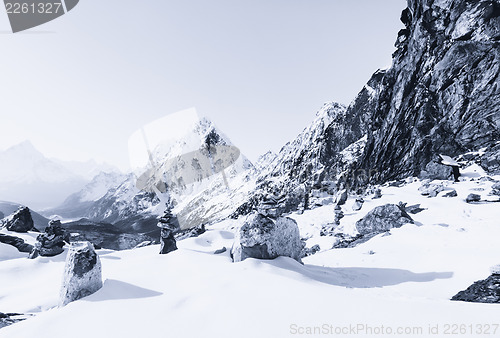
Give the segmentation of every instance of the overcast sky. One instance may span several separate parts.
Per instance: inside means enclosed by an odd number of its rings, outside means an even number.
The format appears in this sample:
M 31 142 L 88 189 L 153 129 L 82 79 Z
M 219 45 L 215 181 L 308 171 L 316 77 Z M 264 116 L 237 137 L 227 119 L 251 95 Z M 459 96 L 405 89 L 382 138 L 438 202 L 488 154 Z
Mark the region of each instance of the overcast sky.
M 398 30 L 403 27 L 398 18 L 407 1 L 399 0 L 164 0 L 81 0 L 78 6 L 66 15 L 47 24 L 23 33 L 12 34 L 5 11 L 0 11 L 0 78 L 1 150 L 27 139 L 46 155 L 63 159 L 82 160 L 93 158 L 126 168 L 128 163 L 127 140 L 132 133 L 143 125 L 174 112 L 195 106 L 200 115 L 208 116 L 252 161 L 267 150 L 277 151 L 312 121 L 317 110 L 328 100 L 349 104 L 375 70 L 389 66 Z

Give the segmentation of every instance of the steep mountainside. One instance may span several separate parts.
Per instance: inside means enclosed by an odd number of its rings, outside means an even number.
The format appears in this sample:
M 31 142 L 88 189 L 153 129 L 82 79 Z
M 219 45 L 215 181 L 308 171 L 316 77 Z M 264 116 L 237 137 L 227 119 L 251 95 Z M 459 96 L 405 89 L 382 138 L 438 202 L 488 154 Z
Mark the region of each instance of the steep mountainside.
M 360 168 L 376 172 L 373 181 L 383 181 L 411 175 L 418 175 L 423 167 L 437 154 L 442 153 L 452 156 L 487 147 L 486 158 L 490 158 L 486 169 L 500 170 L 499 146 L 493 149 L 500 138 L 500 2 L 496 0 L 467 1 L 449 0 L 409 0 L 407 9 L 403 11 L 401 18 L 406 27 L 399 32 L 396 44 L 397 50 L 393 55 L 393 64 L 389 70 L 375 74 L 371 86 L 374 90 L 373 99 L 368 103 L 361 96 L 348 108 L 347 115 L 358 115 L 359 104 L 364 104 L 369 112 L 367 145 Z

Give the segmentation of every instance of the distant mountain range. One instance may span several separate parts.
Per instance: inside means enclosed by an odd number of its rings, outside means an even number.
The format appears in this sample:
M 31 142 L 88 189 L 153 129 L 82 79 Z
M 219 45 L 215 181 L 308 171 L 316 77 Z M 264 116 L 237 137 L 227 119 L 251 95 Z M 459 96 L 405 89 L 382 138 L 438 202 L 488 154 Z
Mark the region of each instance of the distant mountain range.
M 8 201 L 26 205 L 35 210 L 39 210 L 59 205 L 72 193 L 81 189 L 97 174 L 102 171 L 108 171 L 112 168 L 108 165 L 102 165 L 93 161 L 83 162 L 68 162 L 47 158 L 28 141 L 26 141 L 0 152 L 0 196 L 0 200 Z

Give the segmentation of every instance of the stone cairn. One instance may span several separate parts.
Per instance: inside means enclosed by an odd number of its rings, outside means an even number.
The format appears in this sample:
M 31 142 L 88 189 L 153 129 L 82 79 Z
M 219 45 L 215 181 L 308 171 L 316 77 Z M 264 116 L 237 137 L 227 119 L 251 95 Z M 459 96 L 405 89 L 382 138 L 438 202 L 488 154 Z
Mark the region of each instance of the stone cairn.
M 180 230 L 177 218 L 172 214 L 170 208 L 167 208 L 162 216 L 158 220 L 157 226 L 161 228 L 160 240 L 161 246 L 160 254 L 166 254 L 173 251 L 177 250 L 176 241 L 174 236 L 176 232 Z
M 48 257 L 55 256 L 63 252 L 65 243 L 70 243 L 70 234 L 63 228 L 60 220 L 51 220 L 46 228 L 44 233 L 37 236 L 37 241 L 33 250 L 30 254 L 29 258 L 35 258 L 39 256 L 44 256 Z

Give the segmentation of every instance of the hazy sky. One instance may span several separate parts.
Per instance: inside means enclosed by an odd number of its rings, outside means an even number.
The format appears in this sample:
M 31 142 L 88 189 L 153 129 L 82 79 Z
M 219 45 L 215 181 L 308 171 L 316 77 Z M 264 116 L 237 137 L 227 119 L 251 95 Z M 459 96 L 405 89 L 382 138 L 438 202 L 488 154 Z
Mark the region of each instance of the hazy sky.
M 0 81 L 0 150 L 29 138 L 45 155 L 65 159 L 95 159 L 126 167 L 128 163 L 127 141 L 130 135 L 141 126 L 165 115 L 195 106 L 199 114 L 207 116 L 252 160 L 269 149 L 277 152 L 288 141 L 294 138 L 314 117 L 317 110 L 328 100 L 349 104 L 375 70 L 389 66 L 398 30 L 403 27 L 398 18 L 407 1 L 401 0 L 211 0 L 82 0 L 75 9 L 55 21 L 23 33 L 12 34 L 5 11 L 0 10 Z

